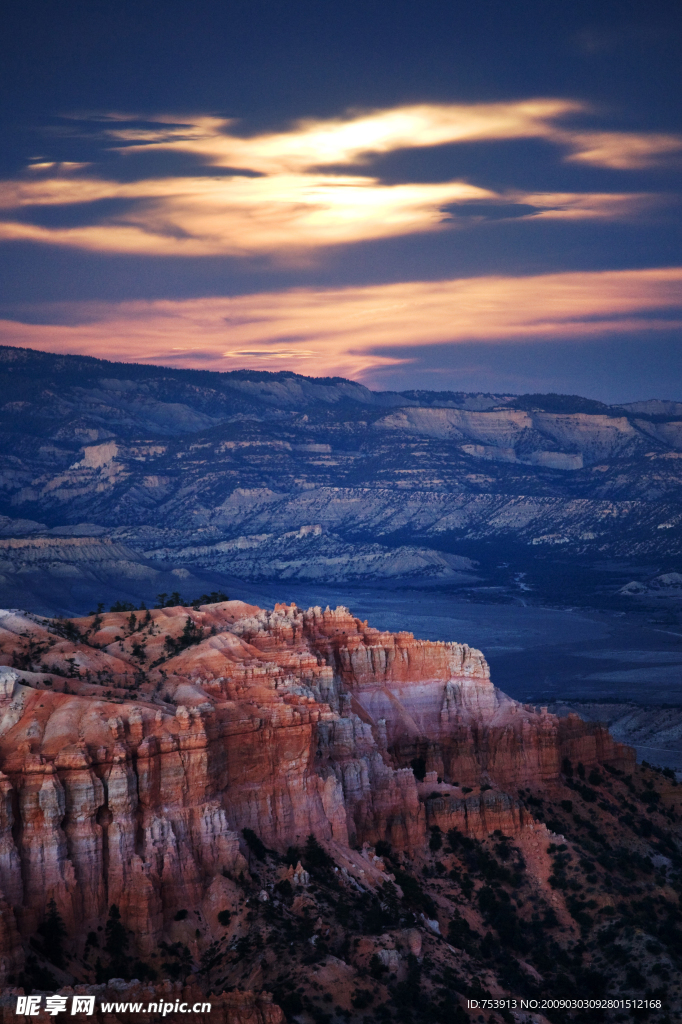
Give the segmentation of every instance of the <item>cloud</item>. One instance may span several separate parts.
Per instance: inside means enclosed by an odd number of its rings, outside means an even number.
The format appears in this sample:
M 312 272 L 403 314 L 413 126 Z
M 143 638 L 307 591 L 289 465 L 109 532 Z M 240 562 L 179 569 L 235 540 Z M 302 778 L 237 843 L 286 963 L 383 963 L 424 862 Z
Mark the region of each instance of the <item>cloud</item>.
M 28 324 L 6 320 L 0 322 L 0 343 L 138 362 L 226 370 L 252 364 L 264 369 L 290 369 L 313 375 L 341 375 L 360 379 L 373 370 L 410 361 L 400 354 L 400 348 L 476 342 L 490 343 L 565 340 L 673 330 L 682 327 L 682 267 L 641 270 L 563 273 L 523 277 L 489 277 L 331 289 L 299 289 L 261 294 L 172 301 L 136 301 L 113 304 L 76 304 L 60 307 L 59 324 Z M 63 323 L 70 312 L 72 324 Z
M 0 222 L 0 237 L 73 246 L 96 251 L 188 256 L 252 254 L 307 249 L 431 230 L 446 221 L 443 206 L 479 200 L 495 200 L 497 194 L 459 181 L 445 184 L 411 184 L 386 187 L 367 177 L 281 174 L 261 177 L 163 179 L 126 184 L 92 181 L 81 191 L 80 181 L 59 181 L 48 202 L 61 204 L 83 202 L 83 191 L 91 202 L 107 198 L 140 199 L 138 207 L 90 226 L 52 228 L 19 220 Z M 18 189 L 21 204 L 35 206 L 46 200 L 46 181 L 35 188 Z M 0 203 L 11 191 L 0 186 Z
M 249 167 L 265 174 L 308 170 L 314 166 L 361 163 L 371 157 L 402 149 L 430 147 L 467 142 L 540 138 L 567 148 L 567 160 L 578 160 L 595 166 L 621 169 L 651 167 L 672 153 L 682 153 L 682 136 L 674 134 L 606 131 L 590 132 L 565 126 L 561 120 L 592 113 L 588 103 L 564 99 L 540 98 L 511 102 L 468 104 L 420 104 L 324 120 L 301 120 L 285 132 L 241 138 L 229 132 L 237 122 L 207 117 L 197 118 L 194 123 L 171 127 L 123 128 L 104 132 L 113 142 L 147 144 L 150 149 L 190 151 L 209 159 L 215 166 Z
M 682 137 L 659 134 L 579 131 L 566 127 L 566 118 L 590 113 L 584 104 L 559 99 L 538 99 L 516 102 L 481 104 L 423 104 L 295 124 L 286 131 L 243 137 L 236 134 L 234 121 L 203 116 L 181 124 L 166 118 L 153 123 L 126 123 L 119 114 L 103 118 L 97 130 L 131 167 L 140 151 L 169 157 L 192 156 L 203 172 L 112 181 L 79 163 L 34 163 L 23 178 L 0 183 L 0 238 L 127 254 L 197 256 L 270 254 L 297 259 L 322 247 L 436 231 L 457 225 L 457 208 L 476 202 L 498 204 L 501 209 L 528 205 L 525 217 L 622 219 L 640 216 L 644 208 L 667 201 L 655 195 L 590 193 L 525 193 L 518 190 L 492 191 L 466 181 L 389 184 L 358 170 L 375 156 L 407 148 L 426 148 L 467 142 L 538 138 L 556 144 L 567 161 L 622 170 L 653 167 L 682 151 Z M 114 199 L 131 201 L 117 213 L 93 217 L 93 223 L 41 223 L 41 211 L 48 207 L 93 203 Z
M 679 155 L 682 149 L 682 142 L 680 136 L 658 133 L 586 132 L 578 132 L 572 135 L 566 141 L 573 151 L 567 155 L 566 160 L 601 167 L 623 170 L 635 170 L 652 168 L 662 165 L 672 156 Z

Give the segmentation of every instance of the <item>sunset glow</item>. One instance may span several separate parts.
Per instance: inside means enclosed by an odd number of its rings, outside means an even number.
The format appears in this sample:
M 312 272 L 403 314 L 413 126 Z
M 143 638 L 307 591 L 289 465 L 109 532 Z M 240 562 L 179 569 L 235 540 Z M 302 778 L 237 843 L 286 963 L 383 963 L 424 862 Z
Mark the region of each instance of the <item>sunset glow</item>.
M 536 138 L 558 146 L 565 159 L 606 168 L 636 168 L 649 166 L 682 151 L 682 139 L 671 135 L 572 131 L 561 125 L 564 117 L 588 112 L 581 103 L 541 98 L 517 103 L 413 106 L 321 122 L 302 121 L 285 132 L 241 138 L 232 133 L 232 122 L 204 116 L 181 126 L 158 124 L 152 129 L 118 127 L 118 121 L 104 120 L 101 132 L 130 164 L 143 150 L 170 158 L 184 153 L 217 174 L 141 178 L 126 182 L 109 180 L 80 162 L 31 164 L 25 177 L 0 183 L 0 239 L 73 247 L 99 252 L 179 256 L 272 254 L 297 259 L 304 250 L 430 232 L 457 225 L 458 208 L 468 217 L 477 215 L 476 202 L 498 205 L 504 219 L 506 205 L 529 207 L 520 219 L 632 219 L 669 201 L 663 194 L 492 190 L 468 180 L 390 183 L 356 170 L 378 154 L 464 143 Z M 124 202 L 121 212 L 102 215 L 94 205 L 90 223 L 58 226 L 41 223 L 41 210 L 61 206 L 66 222 L 70 211 L 105 200 Z
M 476 341 L 484 343 L 530 339 L 540 343 L 675 329 L 682 326 L 682 267 L 657 270 L 558 274 L 522 278 L 494 277 L 327 290 L 302 289 L 236 297 L 76 306 L 60 310 L 60 318 L 70 311 L 74 326 L 1 322 L 0 341 L 6 344 L 100 356 L 111 359 L 223 370 L 254 364 L 264 369 L 289 369 L 317 375 L 342 375 L 360 379 L 371 369 L 408 362 L 411 357 L 398 351 L 403 347 Z
M 119 39 L 120 54 L 106 47 L 90 60 L 77 35 L 62 39 L 59 18 L 39 40 L 32 24 L 24 44 L 6 57 L 28 63 L 10 91 L 0 183 L 0 339 L 10 344 L 188 367 L 281 369 L 359 377 L 375 386 L 464 388 L 561 389 L 565 372 L 575 373 L 570 389 L 622 388 L 601 368 L 611 347 L 636 350 L 649 389 L 677 392 L 682 153 L 677 18 L 630 11 L 606 31 L 597 7 L 546 10 L 532 1 L 517 13 L 496 0 L 488 13 L 461 4 L 377 13 L 314 5 L 304 14 L 288 5 L 215 13 L 193 38 L 171 0 L 175 20 L 153 19 L 153 30 L 119 38 L 115 22 L 99 25 L 97 40 Z M 642 372 L 621 367 L 627 395 L 639 393 Z M 101 17 L 95 4 L 79 25 Z M 154 48 L 168 29 L 170 50 Z

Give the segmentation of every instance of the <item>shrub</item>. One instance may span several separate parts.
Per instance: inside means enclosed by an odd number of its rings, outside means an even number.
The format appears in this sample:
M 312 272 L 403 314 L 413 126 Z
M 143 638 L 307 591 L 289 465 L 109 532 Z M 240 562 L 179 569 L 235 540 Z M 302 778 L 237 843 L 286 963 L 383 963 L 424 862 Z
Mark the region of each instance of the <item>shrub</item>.
M 463 949 L 471 955 L 475 953 L 475 941 L 478 936 L 471 928 L 468 922 L 458 913 L 449 923 L 446 941 L 457 948 Z
M 438 825 L 431 827 L 431 835 L 429 841 L 429 849 L 433 852 L 440 850 L 443 844 L 443 839 L 440 827 Z
M 464 835 L 461 831 L 456 828 L 451 828 L 447 834 L 447 839 L 453 852 L 459 847 L 465 850 L 469 850 L 475 848 L 476 844 L 475 840 Z
M 373 978 L 378 980 L 387 970 L 387 966 L 382 961 L 376 953 L 370 958 L 369 965 L 370 974 Z
M 311 833 L 307 838 L 304 850 L 304 856 L 306 867 L 313 869 L 328 869 L 333 867 L 333 860 L 320 845 L 315 836 Z
M 199 597 L 194 599 L 191 603 L 194 608 L 198 608 L 200 605 L 209 604 L 221 603 L 229 600 L 228 595 L 221 591 L 214 591 L 209 594 L 204 594 Z
M 258 860 L 265 861 L 267 854 L 267 849 L 255 832 L 248 828 L 243 828 L 242 833 L 245 841 L 250 850 L 252 851 Z
M 629 987 L 636 989 L 641 989 L 645 987 L 646 983 L 646 979 L 639 969 L 635 966 L 630 966 L 627 970 L 626 980 Z
M 374 995 L 371 991 L 359 989 L 357 989 L 351 999 L 352 1006 L 356 1009 L 364 1009 L 372 1003 L 374 999 Z
M 432 918 L 436 916 L 437 909 L 432 899 L 422 889 L 417 879 L 401 869 L 395 869 L 395 880 L 402 890 L 407 903 L 420 910 Z
M 274 993 L 277 997 L 277 1001 L 284 1011 L 288 1018 L 303 1013 L 304 1007 L 300 994 L 295 991 L 280 996 L 278 993 Z

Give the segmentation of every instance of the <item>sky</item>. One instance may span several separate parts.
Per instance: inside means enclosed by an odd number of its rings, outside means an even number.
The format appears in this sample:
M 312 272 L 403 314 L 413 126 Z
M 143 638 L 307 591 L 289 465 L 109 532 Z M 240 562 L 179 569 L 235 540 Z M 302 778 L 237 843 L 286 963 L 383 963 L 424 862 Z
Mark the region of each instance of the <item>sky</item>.
M 677 0 L 605 0 L 558 5 L 542 0 L 424 0 L 420 3 L 198 0 L 190 6 L 171 0 L 13 0 L 0 42 L 0 344 L 221 371 L 246 367 L 352 378 L 378 390 L 425 388 L 516 393 L 555 391 L 619 402 L 655 397 L 682 400 L 682 251 L 680 246 L 682 145 L 682 11 Z

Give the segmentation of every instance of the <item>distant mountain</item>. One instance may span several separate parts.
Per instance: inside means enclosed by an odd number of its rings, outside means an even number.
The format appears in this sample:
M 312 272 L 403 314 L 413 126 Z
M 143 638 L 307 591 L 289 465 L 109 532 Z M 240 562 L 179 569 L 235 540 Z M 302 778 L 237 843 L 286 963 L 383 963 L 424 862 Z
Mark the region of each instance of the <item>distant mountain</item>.
M 682 568 L 682 404 L 652 400 L 615 408 L 580 396 L 471 394 L 463 392 L 375 392 L 351 380 L 249 370 L 221 373 L 131 364 L 0 347 L 2 454 L 0 458 L 0 600 L 83 612 L 99 594 L 145 596 L 188 578 L 187 589 L 224 575 L 246 580 L 399 581 L 508 591 L 515 573 L 530 572 L 526 587 L 552 589 L 553 565 L 562 563 L 571 578 L 562 596 L 568 601 L 585 600 L 584 572 L 591 601 L 601 586 L 594 569 L 608 559 L 629 565 L 624 577 L 614 577 L 613 595 L 633 578 L 637 564 L 668 573 Z M 126 549 L 121 558 L 102 557 L 103 543 Z M 73 536 L 98 541 L 73 545 Z M 617 600 L 640 600 L 632 591 Z

